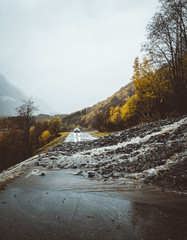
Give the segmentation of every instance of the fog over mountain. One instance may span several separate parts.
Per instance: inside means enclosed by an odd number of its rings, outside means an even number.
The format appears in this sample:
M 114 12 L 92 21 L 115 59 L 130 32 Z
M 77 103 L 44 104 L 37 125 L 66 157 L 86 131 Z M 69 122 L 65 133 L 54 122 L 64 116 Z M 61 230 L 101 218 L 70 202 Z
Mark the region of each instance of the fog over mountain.
M 3 116 L 15 115 L 16 113 L 15 108 L 21 104 L 21 100 L 26 99 L 26 97 L 22 91 L 20 89 L 13 85 L 8 82 L 2 74 L 0 74 L 0 115 Z
M 141 45 L 145 40 L 146 26 L 149 21 L 155 12 L 156 8 L 159 4 L 159 0 L 146 0 L 142 1 L 138 0 L 96 0 L 92 1 L 86 0 L 11 0 L 0 0 L 0 27 L 1 31 L 0 44 L 0 70 L 6 77 L 9 81 L 22 89 L 27 96 L 36 96 L 43 99 L 47 104 L 52 106 L 59 113 L 70 113 L 93 105 L 100 101 L 102 101 L 124 86 L 129 83 L 133 73 L 133 64 L 136 56 L 140 56 L 144 53 L 140 53 Z
M 9 83 L 4 76 L 0 73 L 0 116 L 11 116 L 16 115 L 16 111 L 15 108 L 19 106 L 24 102 L 21 101 L 28 99 L 28 96 L 27 96 L 17 87 L 12 84 Z M 38 111 L 35 113 L 46 113 L 48 114 L 54 112 L 54 110 L 50 107 L 41 99 L 37 97 L 32 97 L 33 100 L 36 107 L 37 106 L 38 107 Z

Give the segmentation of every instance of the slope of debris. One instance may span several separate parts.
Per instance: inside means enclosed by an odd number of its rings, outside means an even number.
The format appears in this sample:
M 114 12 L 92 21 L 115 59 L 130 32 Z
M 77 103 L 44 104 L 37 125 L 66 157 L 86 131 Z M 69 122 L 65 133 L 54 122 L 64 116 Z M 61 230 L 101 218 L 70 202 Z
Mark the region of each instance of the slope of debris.
M 41 154 L 35 164 L 41 166 L 48 168 L 53 168 L 68 169 L 66 168 L 80 169 L 78 174 L 92 178 L 100 179 L 105 181 L 122 179 L 125 181 L 132 180 L 151 184 L 155 184 L 160 186 L 184 191 L 187 190 L 187 116 L 176 119 L 167 119 L 140 125 L 136 127 L 92 141 L 72 143 L 70 142 L 62 143 L 48 151 L 48 156 Z
M 38 159 L 38 155 L 37 155 L 35 156 L 34 156 L 13 166 L 6 170 L 1 173 L 0 174 L 0 189 L 3 189 L 7 184 L 9 182 L 14 179 L 18 177 L 25 171 L 31 167 L 31 166 L 35 164 L 36 160 Z

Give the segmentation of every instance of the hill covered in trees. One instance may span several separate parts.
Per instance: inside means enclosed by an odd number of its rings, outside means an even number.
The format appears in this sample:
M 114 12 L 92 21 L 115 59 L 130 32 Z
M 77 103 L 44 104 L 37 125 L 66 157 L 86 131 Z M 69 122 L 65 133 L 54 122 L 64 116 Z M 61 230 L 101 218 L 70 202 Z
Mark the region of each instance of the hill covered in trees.
M 121 106 L 126 103 L 129 98 L 134 94 L 134 88 L 132 82 L 131 82 L 112 95 L 112 96 L 101 102 L 99 102 L 91 107 L 86 108 L 82 110 L 69 114 L 65 116 L 61 116 L 63 121 L 63 124 L 71 129 L 78 125 L 83 127 L 84 128 L 95 128 L 97 129 L 101 123 L 100 124 L 99 118 L 101 118 L 101 114 L 103 119 L 105 119 L 109 117 L 110 113 L 110 108 L 112 107 Z
M 159 0 L 160 6 L 147 26 L 147 39 L 142 48 L 146 54 L 145 58 L 141 60 L 137 57 L 134 62 L 134 72 L 131 78 L 132 82 L 110 97 L 106 100 L 97 104 L 90 108 L 82 110 L 66 116 L 63 120 L 65 124 L 80 125 L 85 127 L 98 129 L 100 131 L 116 131 L 131 127 L 139 124 L 156 120 L 170 116 L 182 115 L 187 113 L 187 31 L 187 0 Z

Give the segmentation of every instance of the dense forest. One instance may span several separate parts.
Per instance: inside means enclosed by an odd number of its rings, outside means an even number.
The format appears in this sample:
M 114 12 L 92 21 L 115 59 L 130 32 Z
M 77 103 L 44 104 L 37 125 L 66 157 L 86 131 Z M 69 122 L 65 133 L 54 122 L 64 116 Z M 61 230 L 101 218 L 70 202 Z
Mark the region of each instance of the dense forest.
M 107 99 L 91 107 L 66 115 L 58 115 L 53 118 L 47 115 L 41 115 L 36 118 L 32 115 L 36 109 L 31 99 L 21 105 L 17 109 L 18 117 L 4 118 L 0 120 L 0 171 L 35 154 L 42 145 L 44 141 L 48 142 L 52 139 L 58 136 L 59 131 L 69 131 L 76 127 L 89 130 L 96 129 L 99 131 L 116 131 L 131 127 L 139 124 L 171 116 L 175 116 L 182 115 L 187 113 L 187 35 L 186 31 L 187 27 L 187 0 L 160 0 L 161 5 L 147 26 L 147 40 L 142 46 L 145 56 L 142 60 L 137 57 L 134 62 L 134 72 L 130 83 L 124 87 Z

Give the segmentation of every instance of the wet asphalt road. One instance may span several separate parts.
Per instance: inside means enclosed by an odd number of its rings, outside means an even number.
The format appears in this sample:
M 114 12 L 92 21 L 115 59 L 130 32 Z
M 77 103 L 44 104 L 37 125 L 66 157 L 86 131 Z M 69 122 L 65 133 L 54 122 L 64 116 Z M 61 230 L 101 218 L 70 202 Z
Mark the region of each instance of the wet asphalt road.
M 66 142 L 76 142 L 85 141 L 94 140 L 98 138 L 86 132 L 82 132 L 78 133 L 71 132 L 67 137 L 65 141 Z
M 3 192 L 0 192 L 0 239 L 4 240 L 41 239 L 77 240 L 82 239 L 86 240 L 91 239 L 113 240 L 117 239 L 124 240 L 142 240 L 159 239 L 169 240 L 187 239 L 187 226 L 186 222 L 187 210 L 187 198 L 185 195 L 174 193 L 144 191 L 129 191 L 122 186 L 117 188 L 112 184 L 100 182 L 75 175 L 78 170 L 47 170 L 45 176 L 39 176 L 34 174 L 33 167 L 18 178 L 11 182 Z

